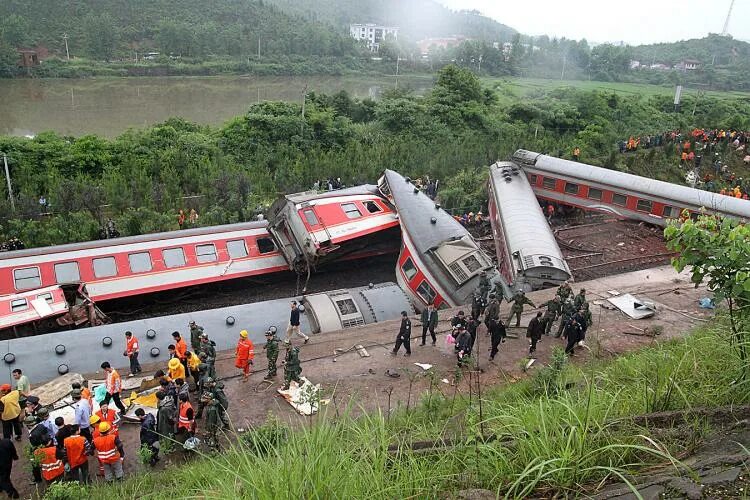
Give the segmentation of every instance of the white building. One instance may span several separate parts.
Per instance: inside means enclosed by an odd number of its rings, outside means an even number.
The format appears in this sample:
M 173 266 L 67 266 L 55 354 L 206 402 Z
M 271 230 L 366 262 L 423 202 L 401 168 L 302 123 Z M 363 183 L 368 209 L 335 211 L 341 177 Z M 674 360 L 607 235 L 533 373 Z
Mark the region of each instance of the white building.
M 367 46 L 371 51 L 376 52 L 379 48 L 381 42 L 387 38 L 397 39 L 399 28 L 395 27 L 382 26 L 373 24 L 350 24 L 350 36 L 359 41 L 365 41 Z

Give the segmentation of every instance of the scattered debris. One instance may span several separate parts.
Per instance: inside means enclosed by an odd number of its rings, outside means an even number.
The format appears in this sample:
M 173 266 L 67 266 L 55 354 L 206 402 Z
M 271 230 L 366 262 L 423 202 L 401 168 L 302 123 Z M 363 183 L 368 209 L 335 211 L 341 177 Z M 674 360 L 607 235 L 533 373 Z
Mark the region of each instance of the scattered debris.
M 356 344 L 355 348 L 360 356 L 361 357 L 370 357 L 370 355 L 365 348 L 360 344 Z
M 698 304 L 699 302 L 699 307 L 703 309 L 715 309 L 715 306 L 713 298 L 705 297 L 700 299 L 699 298 Z
M 320 384 L 313 384 L 307 378 L 303 376 L 301 385 L 292 380 L 288 390 L 278 389 L 277 391 L 300 415 L 310 416 L 317 413 L 320 405 L 328 404 L 329 399 L 320 399 L 321 388 Z
M 607 293 L 613 296 L 619 296 L 620 294 L 620 292 L 616 290 L 608 290 Z
M 654 304 L 638 299 L 630 294 L 623 294 L 607 299 L 607 300 L 625 314 L 632 319 L 643 319 L 654 316 L 656 308 Z
M 414 364 L 419 367 L 426 371 L 432 368 L 433 366 L 434 365 L 415 362 Z
M 399 374 L 397 370 L 391 368 L 387 368 L 385 372 L 385 375 L 392 378 L 399 378 L 400 376 L 400 372 Z
M 82 375 L 77 373 L 69 373 L 58 377 L 49 382 L 34 388 L 33 394 L 40 398 L 40 404 L 44 406 L 52 405 L 70 394 L 72 383 L 81 383 L 85 380 Z

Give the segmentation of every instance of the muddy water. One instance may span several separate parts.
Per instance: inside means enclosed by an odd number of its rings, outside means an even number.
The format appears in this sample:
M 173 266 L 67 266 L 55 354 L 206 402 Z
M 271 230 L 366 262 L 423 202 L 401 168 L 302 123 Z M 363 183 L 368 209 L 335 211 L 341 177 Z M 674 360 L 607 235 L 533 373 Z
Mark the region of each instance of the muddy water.
M 265 100 L 299 101 L 306 85 L 308 92 L 336 93 L 342 89 L 359 98 L 378 98 L 382 92 L 394 86 L 395 79 L 386 77 L 262 77 L 218 76 L 214 77 L 166 77 L 67 79 L 32 79 L 0 80 L 0 135 L 33 135 L 49 130 L 68 135 L 96 134 L 113 137 L 130 128 L 138 128 L 161 122 L 170 117 L 179 116 L 196 123 L 217 125 L 245 112 L 250 104 Z M 399 78 L 399 86 L 407 85 L 420 94 L 433 84 L 430 78 Z

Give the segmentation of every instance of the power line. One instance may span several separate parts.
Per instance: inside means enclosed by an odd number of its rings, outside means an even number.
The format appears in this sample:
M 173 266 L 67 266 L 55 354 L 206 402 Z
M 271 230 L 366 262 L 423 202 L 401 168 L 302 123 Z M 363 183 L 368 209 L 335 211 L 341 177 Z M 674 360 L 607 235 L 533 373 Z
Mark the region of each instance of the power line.
M 728 27 L 735 0 L 731 0 L 729 8 L 725 22 L 723 27 L 722 34 L 724 36 L 728 36 Z

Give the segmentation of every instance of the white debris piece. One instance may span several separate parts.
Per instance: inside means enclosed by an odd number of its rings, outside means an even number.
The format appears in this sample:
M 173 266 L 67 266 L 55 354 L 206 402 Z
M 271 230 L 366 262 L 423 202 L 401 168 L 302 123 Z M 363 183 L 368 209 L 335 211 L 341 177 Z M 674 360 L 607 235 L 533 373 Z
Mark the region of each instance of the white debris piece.
M 624 294 L 616 297 L 612 297 L 607 300 L 629 317 L 633 319 L 644 319 L 654 316 L 656 307 L 653 303 L 648 302 L 638 299 L 630 294 Z
M 291 381 L 289 390 L 278 389 L 277 391 L 296 411 L 302 415 L 309 416 L 318 412 L 320 404 L 328 404 L 329 400 L 320 399 L 321 384 L 313 384 L 305 377 L 301 377 L 302 385 L 298 384 L 294 381 Z
M 427 370 L 431 369 L 433 365 L 429 364 L 415 362 L 414 364 L 419 367 L 426 371 Z

